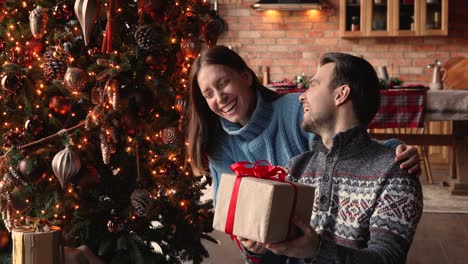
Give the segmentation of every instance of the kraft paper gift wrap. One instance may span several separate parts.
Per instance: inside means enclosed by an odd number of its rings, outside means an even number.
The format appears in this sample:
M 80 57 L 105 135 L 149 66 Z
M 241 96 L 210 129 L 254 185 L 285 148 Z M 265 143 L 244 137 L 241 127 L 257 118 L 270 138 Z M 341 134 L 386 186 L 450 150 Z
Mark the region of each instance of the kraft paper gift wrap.
M 274 243 L 283 241 L 290 238 L 288 235 L 288 229 L 294 232 L 297 227 L 290 220 L 292 215 L 298 216 L 301 219 L 311 219 L 314 196 L 314 188 L 308 185 L 294 183 L 297 187 L 296 209 L 293 208 L 294 198 L 294 188 L 291 183 L 253 177 L 243 177 L 239 188 L 234 220 L 232 235 L 241 237 L 264 243 Z M 213 228 L 219 231 L 225 232 L 226 222 L 230 205 L 231 197 L 236 179 L 236 175 L 230 174 L 223 174 L 220 181 L 214 217 Z
M 63 248 L 60 227 L 52 226 L 50 231 L 44 232 L 37 232 L 30 228 L 16 228 L 12 230 L 13 247 L 12 262 L 14 264 L 60 264 L 64 263 L 63 258 Z

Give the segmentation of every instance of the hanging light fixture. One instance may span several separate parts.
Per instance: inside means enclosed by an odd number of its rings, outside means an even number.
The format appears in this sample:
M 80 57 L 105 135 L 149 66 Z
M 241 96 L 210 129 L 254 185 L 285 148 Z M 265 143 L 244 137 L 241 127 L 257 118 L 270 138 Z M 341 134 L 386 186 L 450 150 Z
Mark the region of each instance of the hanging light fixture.
M 290 10 L 288 11 L 297 10 L 323 9 L 325 3 L 321 0 L 261 0 L 250 6 L 256 11 L 273 10 Z

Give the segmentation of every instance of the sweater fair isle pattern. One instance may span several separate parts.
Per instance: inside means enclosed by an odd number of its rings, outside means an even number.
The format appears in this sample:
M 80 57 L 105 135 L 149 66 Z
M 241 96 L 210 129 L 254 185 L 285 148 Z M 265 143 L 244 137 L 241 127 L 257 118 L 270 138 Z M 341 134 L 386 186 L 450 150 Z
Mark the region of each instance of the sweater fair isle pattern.
M 394 149 L 378 144 L 370 139 L 364 129 L 356 127 L 334 136 L 332 149 L 328 150 L 323 144 L 320 137 L 316 137 L 313 143 L 313 150 L 300 155 L 292 159 L 288 165 L 290 180 L 315 186 L 315 198 L 311 225 L 321 237 L 321 245 L 312 263 L 404 263 L 414 234 L 422 213 L 423 204 L 421 187 L 417 176 L 408 174 L 406 170 L 399 169 L 399 163 L 394 161 L 395 156 Z

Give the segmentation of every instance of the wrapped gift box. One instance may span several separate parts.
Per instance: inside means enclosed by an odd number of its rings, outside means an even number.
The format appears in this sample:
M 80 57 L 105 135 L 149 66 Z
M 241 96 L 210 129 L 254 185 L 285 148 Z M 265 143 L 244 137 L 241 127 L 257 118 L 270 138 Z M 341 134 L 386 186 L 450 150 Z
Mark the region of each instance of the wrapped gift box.
M 13 247 L 12 260 L 12 264 L 60 264 L 64 263 L 63 247 L 60 228 L 56 226 L 52 226 L 50 231 L 41 232 L 37 232 L 30 228 L 16 228 L 12 230 Z
M 294 202 L 294 188 L 291 183 L 253 177 L 242 177 L 238 192 L 238 197 L 234 217 L 234 222 L 232 232 L 233 235 L 264 243 L 274 243 L 283 241 L 292 238 L 295 234 L 297 227 L 290 220 L 292 215 L 304 219 L 310 219 L 312 212 L 314 197 L 314 188 L 308 185 L 294 183 L 297 191 L 296 208 L 293 208 Z M 226 174 L 222 174 L 217 199 L 213 224 L 213 228 L 220 231 L 225 232 L 227 218 L 234 186 L 236 179 L 236 175 Z

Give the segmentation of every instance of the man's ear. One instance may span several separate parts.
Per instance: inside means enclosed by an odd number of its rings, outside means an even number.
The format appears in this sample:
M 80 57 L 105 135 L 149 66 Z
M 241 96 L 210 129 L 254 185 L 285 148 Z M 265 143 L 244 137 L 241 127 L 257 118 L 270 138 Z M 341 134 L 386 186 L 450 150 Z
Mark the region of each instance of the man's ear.
M 342 85 L 336 89 L 335 98 L 335 105 L 338 106 L 339 106 L 345 103 L 349 100 L 350 100 L 350 96 L 351 88 L 346 84 L 344 85 Z

